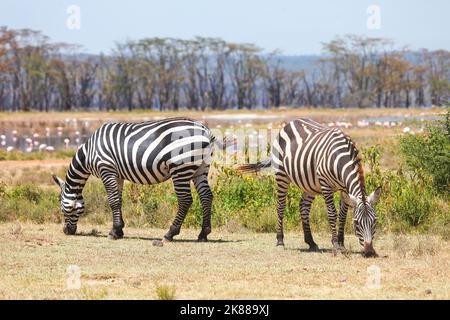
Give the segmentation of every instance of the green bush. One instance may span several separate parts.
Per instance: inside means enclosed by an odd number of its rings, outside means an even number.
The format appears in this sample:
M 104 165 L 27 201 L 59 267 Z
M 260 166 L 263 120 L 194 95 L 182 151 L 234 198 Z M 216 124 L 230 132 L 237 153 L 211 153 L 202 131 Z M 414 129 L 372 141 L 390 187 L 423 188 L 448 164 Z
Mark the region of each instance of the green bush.
M 443 119 L 427 126 L 423 134 L 407 135 L 400 138 L 400 153 L 406 165 L 414 174 L 417 179 L 427 179 L 427 175 L 431 177 L 434 188 L 440 192 L 448 193 L 450 189 L 450 108 Z
M 379 146 L 373 146 L 363 151 L 365 163 L 370 168 L 366 175 L 366 187 L 368 191 L 372 191 L 378 186 L 382 186 L 382 194 L 377 207 L 377 218 L 380 226 L 383 230 L 404 232 L 416 230 L 423 231 L 428 230 L 437 226 L 442 231 L 442 226 L 450 224 L 450 213 L 445 200 L 433 187 L 431 177 L 424 175 L 419 179 L 410 176 L 402 169 L 395 171 L 382 171 L 379 164 L 381 152 Z
M 432 230 L 442 235 L 445 239 L 449 239 L 450 214 L 448 198 L 433 187 L 433 178 L 423 173 L 420 179 L 411 176 L 404 169 L 384 171 L 380 169 L 381 149 L 376 145 L 362 151 L 364 162 L 368 168 L 366 175 L 366 188 L 369 194 L 378 186 L 382 186 L 382 194 L 377 206 L 378 230 L 406 232 Z M 277 210 L 276 185 L 273 174 L 243 175 L 230 168 L 217 167 L 210 180 L 214 198 L 212 208 L 212 226 L 236 226 L 259 232 L 274 232 L 277 224 Z M 123 216 L 127 226 L 167 228 L 175 217 L 177 210 L 177 200 L 171 181 L 161 184 L 144 186 L 130 183 L 125 184 L 123 194 Z M 61 222 L 63 218 L 58 200 L 58 190 L 56 186 L 47 187 L 30 184 L 8 185 L 0 182 L 0 221 L 27 220 L 39 223 L 48 222 Z M 105 190 L 100 180 L 91 177 L 83 192 L 86 209 L 81 221 L 96 224 L 111 224 L 112 218 Z M 289 188 L 284 220 L 285 230 L 302 230 L 299 212 L 300 189 L 291 184 Z M 326 207 L 322 197 L 317 197 L 312 206 L 310 218 L 313 233 L 319 230 L 329 232 L 329 227 Z M 202 208 L 197 194 L 192 186 L 194 202 L 182 226 L 199 228 L 202 221 Z M 346 232 L 352 232 L 351 215 L 350 211 L 346 227 Z M 336 192 L 335 201 L 338 210 L 339 194 Z
M 9 221 L 13 220 L 32 221 L 37 223 L 52 222 L 60 222 L 63 216 L 59 212 L 60 205 L 58 201 L 58 194 L 51 190 L 28 184 L 10 187 L 6 186 L 4 183 L 0 183 L 0 201 L 1 205 L 0 210 L 0 221 Z

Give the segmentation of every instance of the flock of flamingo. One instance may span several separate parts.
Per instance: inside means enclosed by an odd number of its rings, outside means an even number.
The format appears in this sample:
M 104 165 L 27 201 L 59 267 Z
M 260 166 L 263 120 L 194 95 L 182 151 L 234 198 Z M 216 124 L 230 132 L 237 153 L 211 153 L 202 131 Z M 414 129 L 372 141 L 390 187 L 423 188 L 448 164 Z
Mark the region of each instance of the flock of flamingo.
M 29 134 L 22 135 L 21 137 L 24 143 L 18 144 L 19 137 L 17 129 L 11 131 L 7 138 L 6 133 L 0 134 L 0 147 L 6 149 L 6 152 L 20 151 L 29 152 L 37 151 L 38 152 L 53 152 L 58 148 L 62 146 L 65 150 L 72 147 L 71 142 L 77 147 L 82 141 L 82 137 L 79 130 L 77 130 L 69 136 L 73 136 L 73 140 L 70 139 L 63 126 L 58 126 L 54 135 L 50 127 L 46 127 L 43 136 L 36 132 Z M 330 127 L 337 127 L 346 129 L 355 128 L 365 128 L 371 126 L 389 128 L 402 126 L 402 122 L 384 121 L 380 121 L 370 122 L 366 120 L 358 120 L 355 125 L 349 122 L 340 121 L 325 123 Z M 228 130 L 233 130 L 239 128 L 250 128 L 255 125 L 250 122 L 237 121 L 237 126 L 229 124 L 225 127 Z M 65 119 L 66 126 L 77 127 L 76 119 Z M 246 133 L 250 140 L 254 138 L 261 138 L 257 131 Z M 404 127 L 402 130 L 403 133 L 414 134 L 415 132 L 409 127 Z M 272 131 L 273 123 L 267 123 L 267 128 Z M 214 128 L 221 129 L 222 125 L 218 124 Z M 85 127 L 90 124 L 85 120 Z M 55 142 L 55 145 L 51 145 L 49 141 Z

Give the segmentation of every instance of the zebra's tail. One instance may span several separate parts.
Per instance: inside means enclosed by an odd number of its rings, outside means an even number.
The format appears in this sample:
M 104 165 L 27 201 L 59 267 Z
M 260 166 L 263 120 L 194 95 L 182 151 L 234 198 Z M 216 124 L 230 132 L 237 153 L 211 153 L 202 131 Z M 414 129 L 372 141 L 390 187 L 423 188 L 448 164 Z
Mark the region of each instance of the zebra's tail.
M 220 150 L 225 150 L 227 147 L 236 143 L 233 138 L 234 137 L 229 136 L 225 136 L 222 141 L 217 140 L 216 137 L 211 134 L 210 140 L 212 144 L 214 144 Z
M 271 165 L 271 160 L 270 158 L 253 164 L 246 164 L 240 165 L 236 168 L 238 172 L 247 173 L 253 173 L 261 171 L 262 169 L 269 168 Z

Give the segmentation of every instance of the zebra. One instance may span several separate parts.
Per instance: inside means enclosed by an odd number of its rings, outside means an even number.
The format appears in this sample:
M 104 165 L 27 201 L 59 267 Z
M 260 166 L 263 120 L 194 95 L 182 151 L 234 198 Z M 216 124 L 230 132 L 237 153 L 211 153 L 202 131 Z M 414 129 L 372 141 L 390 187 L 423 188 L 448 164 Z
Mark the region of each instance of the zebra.
M 202 207 L 202 227 L 197 241 L 207 241 L 207 236 L 211 231 L 211 208 L 213 196 L 208 180 L 213 145 L 216 139 L 208 127 L 197 121 L 186 118 L 170 118 L 162 120 L 133 123 L 104 123 L 78 149 L 71 162 L 64 181 L 52 173 L 53 180 L 61 188 L 60 199 L 61 209 L 64 215 L 64 223 L 63 232 L 68 236 L 76 233 L 77 223 L 85 207 L 82 192 L 88 178 L 92 175 L 101 179 L 107 192 L 109 205 L 112 211 L 113 225 L 109 235 L 110 239 L 119 239 L 124 237 L 123 229 L 125 225 L 122 216 L 122 195 L 124 180 L 140 184 L 158 184 L 172 178 L 178 201 L 178 211 L 172 224 L 160 243 L 173 240 L 173 237 L 179 234 L 183 221 L 193 201 L 190 184 L 192 180 L 198 193 Z
M 277 234 L 277 245 L 284 246 L 283 219 L 288 188 L 291 182 L 303 190 L 300 202 L 299 208 L 304 234 L 304 239 L 311 251 L 320 250 L 313 239 L 309 222 L 309 216 L 312 203 L 316 196 L 323 195 L 326 203 L 329 223 L 331 228 L 333 251 L 344 250 L 344 230 L 348 208 L 354 207 L 353 222 L 355 231 L 363 250 L 364 256 L 376 256 L 373 241 L 376 229 L 376 215 L 374 207 L 381 194 L 380 186 L 371 194 L 367 196 L 365 188 L 363 168 L 359 152 L 354 143 L 344 132 L 339 129 L 322 125 L 310 119 L 301 118 L 291 121 L 282 128 L 274 140 L 271 153 L 271 158 L 252 164 L 246 164 L 238 166 L 238 172 L 257 172 L 264 168 L 273 167 L 275 172 L 275 179 L 277 187 L 277 211 L 278 215 Z M 337 215 L 334 200 L 334 192 L 341 192 L 338 233 L 336 230 Z

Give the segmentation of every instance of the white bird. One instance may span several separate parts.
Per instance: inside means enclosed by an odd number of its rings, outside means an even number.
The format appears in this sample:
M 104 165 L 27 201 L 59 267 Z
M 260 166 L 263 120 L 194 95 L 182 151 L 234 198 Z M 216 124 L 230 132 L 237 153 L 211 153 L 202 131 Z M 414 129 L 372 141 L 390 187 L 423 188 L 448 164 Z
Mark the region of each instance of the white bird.
M 357 125 L 359 127 L 366 127 L 370 124 L 365 120 L 358 120 Z
M 28 147 L 24 150 L 29 153 L 32 151 L 33 147 L 31 146 Z
M 3 140 L 7 139 L 6 138 L 6 137 L 3 133 L 1 136 L 0 134 L 0 139 Z
M 70 139 L 66 138 L 64 140 L 65 148 L 68 148 L 70 141 Z
M 56 149 L 52 146 L 48 146 L 44 149 L 49 152 L 52 152 Z
M 26 143 L 31 144 L 32 144 L 32 139 L 31 138 L 27 138 L 25 139 Z
M 8 146 L 6 149 L 7 152 L 10 152 L 14 150 L 14 147 L 12 146 Z
M 2 140 L 0 144 L 2 145 L 0 146 L 5 146 L 6 145 L 6 141 Z
M 39 150 L 42 151 L 46 149 L 47 148 L 47 144 L 40 144 L 39 146 Z
M 12 133 L 13 135 L 17 135 L 17 130 L 13 130 Z
M 409 127 L 405 127 L 403 130 L 403 133 L 407 133 L 411 132 L 411 129 Z

